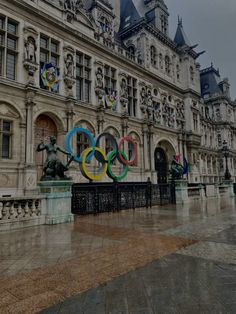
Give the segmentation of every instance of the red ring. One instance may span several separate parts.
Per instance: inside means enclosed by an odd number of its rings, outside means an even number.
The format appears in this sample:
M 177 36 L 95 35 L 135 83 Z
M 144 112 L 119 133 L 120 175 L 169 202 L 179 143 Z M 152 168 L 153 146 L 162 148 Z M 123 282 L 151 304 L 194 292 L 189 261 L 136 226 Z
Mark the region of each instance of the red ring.
M 138 153 L 138 149 L 137 144 L 131 136 L 125 136 L 120 139 L 118 145 L 119 150 L 120 150 L 122 145 L 123 145 L 125 141 L 132 143 L 134 147 L 134 155 L 132 159 L 130 160 L 125 160 L 121 154 L 118 155 L 120 162 L 121 162 L 125 165 L 127 165 L 131 166 L 137 163 Z

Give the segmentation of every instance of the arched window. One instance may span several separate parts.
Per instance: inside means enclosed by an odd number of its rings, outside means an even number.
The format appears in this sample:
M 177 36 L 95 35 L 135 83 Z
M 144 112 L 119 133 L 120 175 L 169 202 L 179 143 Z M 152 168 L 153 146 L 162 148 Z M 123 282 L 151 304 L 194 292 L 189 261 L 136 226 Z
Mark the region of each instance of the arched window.
M 165 59 L 165 70 L 167 74 L 170 74 L 170 60 L 169 56 L 166 56 Z
M 156 58 L 157 56 L 156 49 L 153 45 L 152 47 L 151 45 L 150 50 L 151 64 L 155 66 L 156 66 L 157 61 Z

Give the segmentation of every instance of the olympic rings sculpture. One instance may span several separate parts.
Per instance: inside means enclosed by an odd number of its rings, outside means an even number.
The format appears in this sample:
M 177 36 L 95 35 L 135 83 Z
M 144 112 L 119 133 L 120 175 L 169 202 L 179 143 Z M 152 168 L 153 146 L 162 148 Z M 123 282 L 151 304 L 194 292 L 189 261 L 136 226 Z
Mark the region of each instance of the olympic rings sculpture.
M 137 144 L 131 136 L 127 136 L 123 137 L 117 142 L 114 136 L 110 134 L 105 132 L 100 134 L 96 137 L 93 137 L 92 133 L 88 130 L 83 128 L 73 128 L 66 136 L 66 148 L 69 153 L 73 156 L 75 162 L 79 163 L 80 170 L 83 176 L 88 179 L 92 181 L 99 181 L 107 174 L 109 178 L 110 178 L 116 181 L 120 181 L 124 179 L 127 175 L 130 166 L 134 165 L 137 161 L 138 155 L 138 151 Z M 88 142 L 89 147 L 82 152 L 80 156 L 77 156 L 74 152 L 72 146 L 72 139 L 76 134 L 80 134 L 84 135 Z M 88 164 L 93 157 L 97 160 L 99 164 L 98 173 L 94 174 L 90 173 L 88 168 Z M 109 139 L 112 145 L 112 150 L 107 154 L 100 146 L 102 138 Z M 112 169 L 112 165 L 116 159 L 119 163 L 123 165 L 123 172 L 119 175 L 115 174 Z M 130 161 L 124 151 L 125 143 L 127 142 L 133 145 L 132 154 Z

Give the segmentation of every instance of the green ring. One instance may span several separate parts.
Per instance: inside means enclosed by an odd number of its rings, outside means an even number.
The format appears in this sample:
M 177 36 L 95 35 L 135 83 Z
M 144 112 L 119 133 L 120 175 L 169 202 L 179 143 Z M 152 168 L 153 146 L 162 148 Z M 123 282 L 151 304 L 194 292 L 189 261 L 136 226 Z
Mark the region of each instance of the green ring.
M 108 155 L 108 162 L 107 175 L 112 179 L 116 181 L 120 181 L 124 179 L 127 175 L 129 168 L 128 163 L 124 165 L 123 163 L 124 169 L 124 170 L 122 174 L 120 176 L 116 176 L 112 171 L 111 167 L 111 163 L 113 160 L 115 155 L 117 155 L 117 152 L 118 151 L 112 150 Z M 124 152 L 120 150 L 119 149 L 118 153 L 120 153 L 125 160 L 128 161 L 128 159 Z

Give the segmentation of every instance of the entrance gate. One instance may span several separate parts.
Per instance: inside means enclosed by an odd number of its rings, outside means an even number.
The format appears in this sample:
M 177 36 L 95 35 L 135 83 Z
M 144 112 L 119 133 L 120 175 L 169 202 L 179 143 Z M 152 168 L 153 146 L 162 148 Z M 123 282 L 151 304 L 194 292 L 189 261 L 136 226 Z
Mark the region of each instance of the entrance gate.
M 80 215 L 89 214 L 95 214 L 103 212 L 110 212 L 125 209 L 132 209 L 144 207 L 148 208 L 157 205 L 162 205 L 172 203 L 174 203 L 171 192 L 171 184 L 152 184 L 150 181 L 137 183 L 135 182 L 130 182 L 120 183 L 116 182 L 110 183 L 97 183 L 75 184 L 72 187 L 72 213 Z

